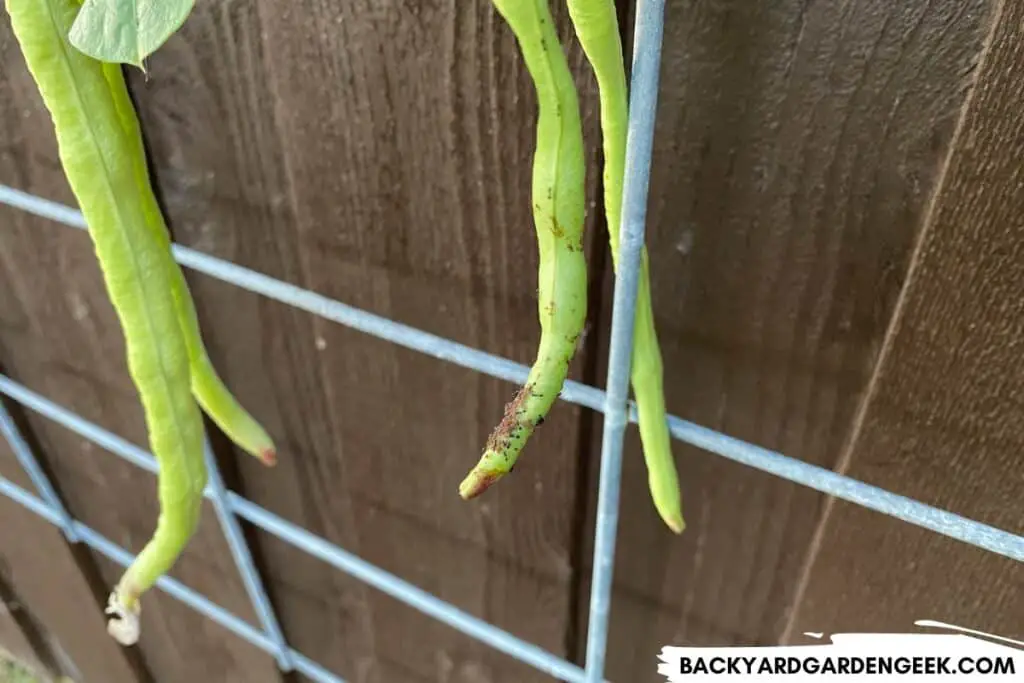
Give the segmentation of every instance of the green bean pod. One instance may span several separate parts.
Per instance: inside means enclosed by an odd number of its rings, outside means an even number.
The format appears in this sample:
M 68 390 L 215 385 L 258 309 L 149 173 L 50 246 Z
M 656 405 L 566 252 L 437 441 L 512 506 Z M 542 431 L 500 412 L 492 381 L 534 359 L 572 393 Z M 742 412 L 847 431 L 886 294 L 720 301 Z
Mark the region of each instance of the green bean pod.
M 503 419 L 489 437 L 482 458 L 460 485 L 460 495 L 466 499 L 476 497 L 511 470 L 533 431 L 544 418 L 562 389 L 586 316 L 586 264 L 582 244 L 585 204 L 583 138 L 576 88 L 546 0 L 493 0 L 494 5 L 515 35 L 537 93 L 538 107 L 536 142 L 532 176 L 533 215 L 539 251 L 538 304 L 541 334 L 537 355 L 526 382 L 506 408 Z
M 618 259 L 628 117 L 628 94 L 623 53 L 614 0 L 566 0 L 571 19 L 581 46 L 595 73 L 599 91 L 604 158 L 604 201 L 614 268 L 618 270 Z M 678 534 L 685 529 L 677 473 L 672 453 L 664 398 L 662 361 L 654 321 L 649 278 L 649 261 L 646 246 L 641 253 L 641 268 L 638 286 L 631 377 L 638 413 L 639 430 L 648 471 L 649 487 L 655 508 L 668 527 Z
M 139 598 L 174 564 L 198 525 L 207 475 L 203 455 L 203 426 L 201 413 L 193 395 L 189 345 L 173 292 L 180 286 L 169 250 L 169 237 L 156 230 L 152 218 L 157 205 L 145 172 L 137 124 L 119 67 L 98 62 L 74 49 L 66 39 L 80 6 L 76 0 L 6 0 L 14 32 L 53 123 L 62 166 L 87 223 L 109 296 L 124 332 L 128 369 L 141 399 L 152 450 L 160 465 L 158 488 L 161 512 L 155 533 L 122 577 L 108 601 L 109 631 L 120 643 L 133 644 L 139 637 Z
M 173 258 L 169 233 L 161 210 L 151 189 L 141 129 L 119 65 L 112 63 L 102 64 L 126 139 L 130 145 L 129 158 L 133 161 L 137 186 L 144 189 L 138 196 L 144 210 L 146 227 L 167 255 L 171 279 L 171 292 L 188 351 L 192 391 L 199 404 L 217 425 L 236 445 L 268 466 L 276 465 L 276 447 L 264 428 L 245 410 L 227 388 L 210 361 L 201 334 L 195 307 L 182 270 Z

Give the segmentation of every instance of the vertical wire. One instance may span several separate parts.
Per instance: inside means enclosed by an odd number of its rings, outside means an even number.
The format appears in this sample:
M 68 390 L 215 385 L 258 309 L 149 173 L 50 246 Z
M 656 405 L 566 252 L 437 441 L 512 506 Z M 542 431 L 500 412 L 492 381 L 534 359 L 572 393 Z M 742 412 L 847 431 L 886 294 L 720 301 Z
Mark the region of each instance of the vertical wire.
M 637 3 L 623 197 L 622 223 L 620 231 L 619 266 L 614 292 L 599 486 L 585 672 L 585 683 L 601 683 L 604 677 L 617 527 L 620 502 L 622 456 L 625 427 L 628 423 L 628 397 L 641 252 L 643 247 L 657 99 L 664 12 L 664 0 L 639 0 Z
M 262 626 L 267 635 L 273 642 L 276 648 L 275 656 L 280 670 L 287 672 L 292 671 L 295 667 L 289 648 L 253 559 L 252 554 L 237 518 L 227 499 L 227 491 L 207 438 L 204 435 L 204 458 L 207 464 L 208 474 L 208 483 L 215 511 L 246 590 Z

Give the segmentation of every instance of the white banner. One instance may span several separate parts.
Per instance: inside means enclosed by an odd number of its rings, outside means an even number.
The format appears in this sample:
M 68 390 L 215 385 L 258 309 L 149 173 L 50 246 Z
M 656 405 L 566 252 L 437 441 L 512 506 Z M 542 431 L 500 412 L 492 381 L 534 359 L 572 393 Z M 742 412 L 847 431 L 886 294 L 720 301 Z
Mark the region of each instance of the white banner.
M 835 634 L 820 644 L 771 647 L 683 647 L 665 646 L 659 656 L 658 672 L 670 683 L 807 683 L 823 681 L 850 683 L 926 682 L 945 681 L 949 683 L 996 683 L 1002 681 L 1024 681 L 1024 643 L 939 622 L 918 620 L 917 625 L 943 628 L 961 633 L 887 633 L 883 634 L 851 633 Z M 822 639 L 821 633 L 807 633 L 811 638 Z

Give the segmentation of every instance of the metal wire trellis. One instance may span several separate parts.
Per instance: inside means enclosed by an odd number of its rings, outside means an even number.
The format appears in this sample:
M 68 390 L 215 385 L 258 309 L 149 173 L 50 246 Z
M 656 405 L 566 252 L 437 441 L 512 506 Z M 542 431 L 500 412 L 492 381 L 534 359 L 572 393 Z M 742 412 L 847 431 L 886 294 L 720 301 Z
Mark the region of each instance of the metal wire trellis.
M 240 528 L 239 517 L 288 543 L 424 613 L 500 651 L 558 679 L 574 683 L 602 683 L 604 676 L 621 475 L 623 440 L 626 423 L 636 421 L 635 405 L 627 400 L 639 261 L 644 236 L 662 41 L 665 0 L 637 0 L 636 16 L 619 269 L 615 287 L 606 391 L 569 380 L 561 393 L 561 399 L 604 413 L 601 463 L 585 669 L 469 614 L 226 489 L 209 449 L 205 453 L 211 474 L 204 496 L 211 500 L 262 628 L 257 628 L 171 577 L 161 577 L 156 586 L 273 656 L 282 671 L 296 670 L 319 683 L 344 683 L 344 679 L 289 646 L 274 613 Z M 1024 561 L 1024 537 L 940 509 L 670 416 L 669 424 L 672 437 L 743 464 L 1018 561 Z M 529 370 L 526 366 L 387 319 L 179 245 L 172 246 L 176 260 L 188 268 L 427 355 L 515 383 L 524 382 Z M 69 543 L 84 543 L 120 565 L 127 566 L 135 556 L 71 516 L 6 410 L 0 403 L 0 431 L 39 492 L 38 497 L 0 476 L 0 492 L 60 528 Z M 143 469 L 156 473 L 159 465 L 148 452 L 0 374 L 0 393 Z M 81 213 L 74 209 L 0 184 L 0 202 L 78 229 L 87 228 Z

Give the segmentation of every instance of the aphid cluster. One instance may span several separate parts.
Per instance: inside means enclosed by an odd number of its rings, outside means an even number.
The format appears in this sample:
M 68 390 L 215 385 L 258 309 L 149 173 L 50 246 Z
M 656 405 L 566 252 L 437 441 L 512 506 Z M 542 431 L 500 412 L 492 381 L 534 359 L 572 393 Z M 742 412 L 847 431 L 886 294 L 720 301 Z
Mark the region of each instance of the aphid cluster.
M 539 251 L 538 306 L 541 334 L 537 356 L 527 380 L 489 440 L 483 456 L 459 487 L 463 498 L 474 498 L 510 471 L 541 417 L 547 414 L 561 390 L 586 317 L 587 292 L 586 262 L 582 247 L 585 211 L 585 166 L 582 128 L 576 88 L 546 0 L 494 0 L 494 4 L 515 34 L 537 92 L 538 110 L 536 141 L 532 179 L 533 215 Z

